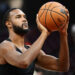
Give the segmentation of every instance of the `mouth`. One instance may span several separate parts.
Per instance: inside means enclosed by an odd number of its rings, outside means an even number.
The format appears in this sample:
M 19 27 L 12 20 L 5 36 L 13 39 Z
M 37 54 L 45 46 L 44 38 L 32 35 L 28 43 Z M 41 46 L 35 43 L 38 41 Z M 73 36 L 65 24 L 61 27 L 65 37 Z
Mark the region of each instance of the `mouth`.
M 23 23 L 22 26 L 24 29 L 28 29 L 28 23 Z

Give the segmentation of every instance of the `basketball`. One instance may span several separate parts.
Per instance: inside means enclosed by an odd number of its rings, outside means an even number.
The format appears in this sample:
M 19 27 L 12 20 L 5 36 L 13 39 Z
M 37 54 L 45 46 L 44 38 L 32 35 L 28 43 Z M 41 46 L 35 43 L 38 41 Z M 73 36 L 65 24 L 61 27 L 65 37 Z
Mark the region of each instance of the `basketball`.
M 69 18 L 69 12 L 67 8 L 63 5 L 61 3 L 57 2 L 53 1 L 55 2 L 48 2 L 41 6 L 38 12 L 38 18 L 41 24 L 45 26 L 49 31 L 58 31 L 58 30 L 60 27 L 63 28 L 65 27 L 65 25 Z

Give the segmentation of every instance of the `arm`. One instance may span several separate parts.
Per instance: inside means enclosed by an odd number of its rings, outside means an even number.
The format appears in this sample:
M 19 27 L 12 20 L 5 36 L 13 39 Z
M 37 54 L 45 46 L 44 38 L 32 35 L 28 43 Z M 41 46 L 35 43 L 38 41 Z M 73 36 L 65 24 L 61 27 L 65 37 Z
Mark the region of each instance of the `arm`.
M 0 45 L 0 51 L 1 49 L 0 53 L 1 51 L 0 55 L 2 55 L 2 56 L 6 61 L 7 62 L 12 65 L 19 67 L 22 67 L 20 68 L 24 67 L 23 68 L 28 67 L 37 56 L 38 55 L 41 48 L 47 36 L 45 33 L 46 32 L 42 32 L 40 36 L 33 44 L 28 50 L 21 54 L 22 53 L 17 52 L 13 45 L 10 44 L 12 43 L 6 42 L 8 43 L 4 43 Z
M 21 54 L 22 53 L 17 52 L 13 46 L 12 47 L 11 43 L 8 44 L 7 42 L 5 45 L 3 44 L 2 43 L 0 47 L 2 52 L 1 54 L 2 56 L 6 61 L 7 62 L 12 65 L 19 67 L 24 68 L 28 67 L 32 62 L 34 59 L 35 61 L 35 59 L 39 53 L 41 48 L 42 48 L 43 45 L 45 40 L 46 40 L 46 39 L 48 35 L 47 33 L 49 32 L 40 24 L 39 23 L 37 19 L 37 22 L 38 26 L 41 30 L 41 35 L 39 37 L 32 45 L 28 50 Z M 7 48 L 7 46 L 8 46 L 8 47 Z
M 49 70 L 60 71 L 68 71 L 70 63 L 69 65 L 69 51 L 67 37 L 67 28 L 66 30 L 67 27 L 64 28 L 66 29 L 62 30 L 61 29 L 59 30 L 60 34 L 60 47 L 59 58 L 57 58 L 53 56 L 48 55 L 43 52 L 39 52 L 41 53 L 39 54 L 37 60 L 37 64 L 42 67 Z M 68 25 L 64 25 L 66 26 Z

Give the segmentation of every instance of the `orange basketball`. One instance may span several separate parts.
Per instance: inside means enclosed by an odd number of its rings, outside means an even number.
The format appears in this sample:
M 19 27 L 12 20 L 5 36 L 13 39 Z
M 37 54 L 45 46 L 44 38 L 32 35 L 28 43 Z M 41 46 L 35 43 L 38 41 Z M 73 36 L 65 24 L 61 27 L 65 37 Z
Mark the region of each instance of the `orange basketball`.
M 58 2 L 52 1 L 54 2 L 48 2 L 41 6 L 41 7 L 38 13 L 38 17 L 41 24 L 45 26 L 49 31 L 57 31 L 59 27 L 64 28 L 66 23 L 69 18 L 68 14 L 69 16 L 69 12 L 67 8 L 63 5 Z

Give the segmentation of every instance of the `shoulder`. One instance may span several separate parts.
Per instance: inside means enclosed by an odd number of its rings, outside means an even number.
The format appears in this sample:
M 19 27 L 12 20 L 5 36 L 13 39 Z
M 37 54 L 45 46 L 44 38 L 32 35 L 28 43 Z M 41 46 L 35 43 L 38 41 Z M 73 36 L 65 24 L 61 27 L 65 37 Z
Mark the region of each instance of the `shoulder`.
M 9 41 L 5 40 L 4 41 L 0 43 L 0 55 L 5 53 L 9 50 L 13 50 L 11 49 L 15 48 L 13 43 Z
M 0 43 L 0 48 L 2 48 L 13 47 L 14 45 L 12 42 L 5 40 L 4 41 Z

